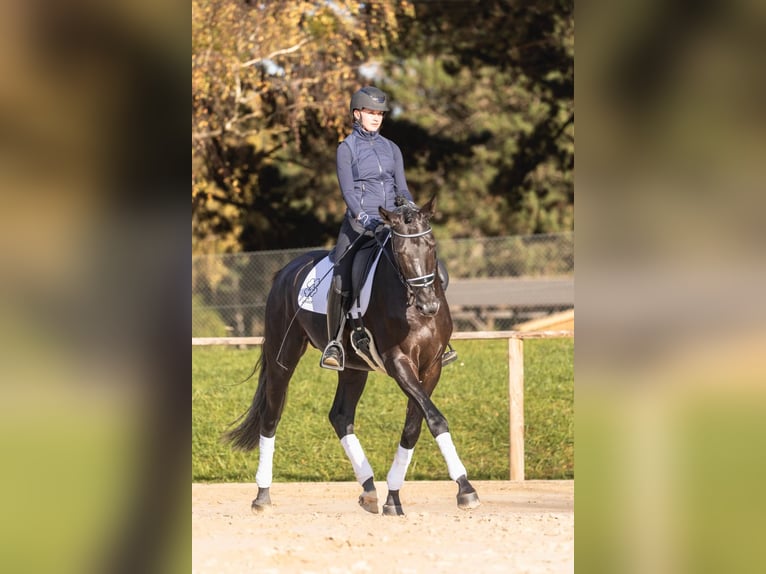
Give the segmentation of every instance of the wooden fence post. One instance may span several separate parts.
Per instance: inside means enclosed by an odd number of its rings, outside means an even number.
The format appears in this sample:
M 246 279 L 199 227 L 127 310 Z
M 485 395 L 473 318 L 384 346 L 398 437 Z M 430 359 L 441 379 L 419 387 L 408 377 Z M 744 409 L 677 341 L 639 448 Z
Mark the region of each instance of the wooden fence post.
M 524 373 L 523 339 L 516 337 L 508 337 L 509 397 L 509 439 L 510 481 L 523 481 L 525 476 L 524 463 Z

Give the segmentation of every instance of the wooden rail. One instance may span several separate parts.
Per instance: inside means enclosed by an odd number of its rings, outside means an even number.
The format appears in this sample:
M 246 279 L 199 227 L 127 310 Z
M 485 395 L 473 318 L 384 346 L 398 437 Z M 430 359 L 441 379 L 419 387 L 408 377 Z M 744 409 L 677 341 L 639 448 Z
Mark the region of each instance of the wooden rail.
M 574 330 L 542 330 L 540 331 L 502 331 L 456 332 L 452 334 L 451 340 L 475 340 L 508 339 L 509 403 L 509 445 L 510 481 L 523 481 L 525 477 L 524 458 L 525 454 L 524 439 L 524 366 L 523 339 L 562 338 L 574 337 Z M 200 338 L 192 338 L 192 345 L 259 345 L 263 343 L 263 337 L 204 337 Z

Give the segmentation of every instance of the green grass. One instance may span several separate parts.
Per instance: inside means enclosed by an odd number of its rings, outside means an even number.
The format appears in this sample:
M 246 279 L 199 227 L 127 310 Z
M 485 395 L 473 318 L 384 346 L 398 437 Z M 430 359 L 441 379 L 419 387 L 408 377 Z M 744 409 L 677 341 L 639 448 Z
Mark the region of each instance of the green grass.
M 456 447 L 471 479 L 508 479 L 509 473 L 508 390 L 507 341 L 456 341 L 459 360 L 444 369 L 432 399 L 448 420 Z M 192 347 L 192 480 L 204 482 L 252 482 L 257 465 L 257 452 L 238 453 L 220 441 L 221 434 L 249 405 L 258 380 L 256 376 L 240 384 L 251 372 L 260 352 L 260 346 L 242 350 L 231 347 Z M 525 466 L 527 479 L 570 479 L 574 477 L 574 390 L 573 339 L 525 340 Z M 274 471 L 274 481 L 354 481 L 353 471 L 326 417 L 333 401 L 337 378 L 334 372 L 318 368 L 319 352 L 312 348 L 304 355 L 291 382 L 283 417 L 277 432 Z M 404 420 L 406 399 L 392 378 L 372 372 L 357 411 L 355 429 L 379 481 L 384 479 L 395 453 Z M 414 480 L 447 480 L 446 465 L 425 424 L 406 478 Z

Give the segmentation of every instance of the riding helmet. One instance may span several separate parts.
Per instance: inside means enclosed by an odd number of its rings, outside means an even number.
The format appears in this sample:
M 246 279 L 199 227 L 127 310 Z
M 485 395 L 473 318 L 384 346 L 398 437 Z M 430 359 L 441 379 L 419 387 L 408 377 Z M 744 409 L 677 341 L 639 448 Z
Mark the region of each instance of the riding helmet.
M 350 111 L 357 109 L 367 109 L 387 112 L 391 109 L 388 106 L 388 98 L 385 92 L 373 86 L 368 86 L 359 90 L 352 95 L 350 106 Z

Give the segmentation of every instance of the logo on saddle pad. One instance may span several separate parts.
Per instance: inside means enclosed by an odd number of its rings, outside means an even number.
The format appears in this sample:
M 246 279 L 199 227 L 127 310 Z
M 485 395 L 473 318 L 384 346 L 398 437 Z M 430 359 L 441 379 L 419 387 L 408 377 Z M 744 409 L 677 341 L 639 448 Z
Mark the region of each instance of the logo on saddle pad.
M 327 255 L 317 263 L 310 271 L 304 280 L 298 294 L 298 304 L 302 309 L 322 314 L 327 314 L 327 294 L 332 282 L 333 264 Z M 349 311 L 351 315 L 358 317 L 364 315 L 369 304 L 372 287 L 372 281 L 382 251 L 378 250 L 358 296 L 353 302 Z

